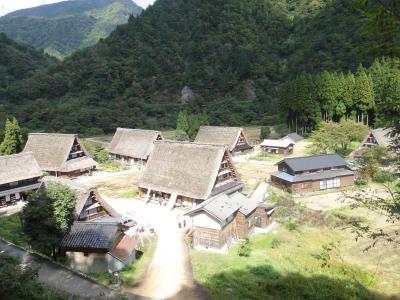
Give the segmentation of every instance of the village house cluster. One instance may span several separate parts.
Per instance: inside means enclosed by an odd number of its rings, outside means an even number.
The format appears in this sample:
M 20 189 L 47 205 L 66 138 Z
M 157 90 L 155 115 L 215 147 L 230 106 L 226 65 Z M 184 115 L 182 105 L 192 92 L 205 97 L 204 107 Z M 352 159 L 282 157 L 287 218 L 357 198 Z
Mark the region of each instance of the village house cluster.
M 265 190 L 261 197 L 253 195 L 246 196 L 242 192 L 245 186 L 241 181 L 233 157 L 254 151 L 241 128 L 231 127 L 201 126 L 194 143 L 165 140 L 160 131 L 118 128 L 108 148 L 110 158 L 128 165 L 138 165 L 143 167 L 138 186 L 139 198 L 146 202 L 155 202 L 171 209 L 177 207 L 185 210 L 185 215 L 191 219 L 190 226 L 194 247 L 220 249 L 231 245 L 235 240 L 242 239 L 255 232 L 263 231 L 271 224 L 274 206 L 265 201 Z M 61 241 L 59 247 L 60 252 L 67 257 L 72 267 L 85 272 L 113 272 L 132 262 L 135 257 L 136 241 L 125 232 L 134 224 L 134 220 L 126 220 L 120 215 L 102 198 L 97 189 L 78 184 L 70 179 L 85 173 L 89 173 L 96 169 L 96 163 L 90 156 L 76 134 L 61 134 L 33 133 L 28 135 L 28 140 L 22 153 L 0 157 L 0 205 L 5 206 L 26 198 L 28 192 L 46 188 L 53 183 L 62 184 L 76 193 L 75 220 L 70 231 Z M 294 194 L 344 187 L 353 185 L 356 174 L 345 160 L 335 153 L 304 157 L 287 157 L 277 163 L 278 171 L 265 179 L 274 186 Z M 302 137 L 292 132 L 280 140 L 264 140 L 259 146 L 261 151 L 271 154 L 290 155 Z M 389 141 L 386 130 L 377 129 L 370 132 L 360 147 L 388 146 Z

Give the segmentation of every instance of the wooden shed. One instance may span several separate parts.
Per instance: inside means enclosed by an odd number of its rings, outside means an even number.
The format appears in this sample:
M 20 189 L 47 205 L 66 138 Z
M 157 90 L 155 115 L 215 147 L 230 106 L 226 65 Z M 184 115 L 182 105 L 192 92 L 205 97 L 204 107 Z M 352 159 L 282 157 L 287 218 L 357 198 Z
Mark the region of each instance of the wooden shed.
M 237 191 L 236 193 L 229 195 L 223 194 L 209 199 L 194 208 L 186 214 L 191 217 L 193 233 L 193 243 L 195 247 L 218 249 L 222 248 L 226 245 L 229 247 L 235 240 L 245 238 L 254 233 L 256 228 L 265 228 L 271 223 L 274 206 L 253 201 Z

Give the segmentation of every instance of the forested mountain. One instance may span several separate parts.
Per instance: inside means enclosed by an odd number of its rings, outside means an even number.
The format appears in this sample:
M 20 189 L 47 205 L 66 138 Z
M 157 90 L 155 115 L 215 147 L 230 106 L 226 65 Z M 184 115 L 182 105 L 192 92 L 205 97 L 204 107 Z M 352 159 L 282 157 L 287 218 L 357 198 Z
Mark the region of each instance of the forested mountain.
M 10 13 L 0 19 L 0 31 L 5 33 L 11 38 L 15 40 L 32 46 L 38 49 L 43 49 L 51 55 L 62 58 L 72 53 L 74 51 L 95 44 L 99 39 L 107 37 L 118 25 L 126 23 L 130 15 L 136 16 L 141 13 L 142 8 L 138 6 L 131 0 L 71 0 L 48 5 L 44 5 L 32 8 L 20 10 Z
M 371 64 L 376 54 L 366 50 L 375 48 L 378 43 L 377 38 L 364 34 L 364 17 L 348 1 L 332 0 L 277 0 L 159 0 L 136 18 L 130 18 L 128 24 L 120 26 L 108 37 L 94 46 L 74 54 L 59 65 L 9 86 L 7 93 L 7 113 L 17 116 L 22 126 L 57 131 L 76 131 L 88 133 L 109 132 L 118 126 L 157 128 L 174 127 L 178 110 L 187 109 L 190 114 L 206 113 L 210 123 L 235 125 L 275 123 L 278 114 L 277 89 L 283 82 L 305 71 L 312 73 L 323 71 L 356 70 L 360 63 Z

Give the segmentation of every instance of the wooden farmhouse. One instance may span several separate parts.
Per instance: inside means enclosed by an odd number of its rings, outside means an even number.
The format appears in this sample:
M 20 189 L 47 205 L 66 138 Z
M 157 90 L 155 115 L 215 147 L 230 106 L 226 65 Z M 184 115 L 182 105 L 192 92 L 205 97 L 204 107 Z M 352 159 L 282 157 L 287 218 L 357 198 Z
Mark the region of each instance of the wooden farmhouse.
M 377 129 L 371 130 L 367 136 L 363 141 L 361 144 L 362 149 L 363 148 L 372 148 L 376 146 L 381 146 L 386 147 L 390 146 L 391 140 L 390 135 L 389 137 L 390 131 L 390 129 L 380 128 Z
M 40 186 L 39 178 L 42 176 L 42 172 L 31 151 L 18 154 L 5 156 L 0 156 L 0 206 L 9 205 L 21 200 L 25 200 L 26 193 L 32 191 L 37 190 Z
M 242 190 L 245 186 L 240 181 L 227 147 L 222 145 L 203 144 L 186 142 L 164 141 L 157 141 L 155 145 L 153 152 L 150 156 L 146 168 L 139 181 L 139 188 L 140 194 L 148 199 L 163 199 L 168 201 L 168 206 L 172 209 L 175 205 L 189 207 L 196 205 L 216 195 L 223 193 L 232 193 Z
M 257 228 L 265 228 L 272 222 L 272 214 L 274 210 L 274 206 L 256 202 L 251 200 L 239 192 L 230 195 L 222 194 L 205 201 L 185 214 L 191 217 L 193 233 L 193 243 L 195 247 L 202 247 L 206 248 L 221 249 L 227 244 L 229 248 L 234 239 L 243 239 L 254 233 Z
M 149 130 L 135 129 L 118 128 L 108 148 L 108 150 L 112 159 L 115 159 L 127 164 L 131 165 L 136 164 L 143 164 L 147 162 L 148 158 L 152 151 L 154 147 L 153 142 L 159 140 L 163 139 L 161 132 Z
M 131 264 L 135 258 L 136 252 L 136 241 L 132 238 L 124 234 L 122 225 L 114 222 L 104 222 L 90 221 L 86 222 L 76 221 L 73 224 L 68 234 L 64 236 L 59 245 L 59 249 L 62 254 L 66 256 L 71 267 L 76 270 L 87 273 L 98 273 L 113 272 L 121 270 L 125 266 Z
M 253 149 L 253 148 L 248 142 L 243 132 L 243 128 L 233 127 L 207 126 L 201 126 L 197 135 L 195 139 L 195 143 L 206 143 L 210 144 L 223 145 L 227 146 L 229 151 L 233 155 L 245 153 Z
M 96 162 L 90 157 L 78 138 L 78 135 L 74 134 L 37 133 L 30 133 L 24 151 L 24 152 L 31 151 L 38 163 L 41 169 L 51 175 L 70 177 L 75 177 L 87 172 L 94 170 L 96 167 Z
M 290 139 L 286 138 L 284 139 L 277 140 L 269 139 L 265 139 L 260 145 L 262 151 L 266 153 L 277 154 L 288 155 L 293 153 L 294 145 L 295 143 Z
M 336 154 L 327 154 L 314 156 L 291 158 L 287 158 L 277 163 L 279 171 L 271 176 L 271 181 L 272 185 L 292 193 L 298 194 L 348 186 L 350 186 L 354 184 L 355 175 L 345 160 Z
M 112 272 L 120 270 L 125 266 L 131 263 L 135 259 L 136 244 L 135 240 L 124 234 L 128 224 L 124 223 L 120 215 L 101 197 L 96 188 L 79 184 L 71 180 L 67 179 L 52 177 L 45 177 L 43 180 L 43 188 L 47 188 L 53 184 L 60 184 L 67 187 L 74 192 L 76 196 L 75 215 L 75 220 L 70 230 L 63 238 L 59 245 L 59 252 L 66 257 L 69 264 L 73 269 L 84 272 Z

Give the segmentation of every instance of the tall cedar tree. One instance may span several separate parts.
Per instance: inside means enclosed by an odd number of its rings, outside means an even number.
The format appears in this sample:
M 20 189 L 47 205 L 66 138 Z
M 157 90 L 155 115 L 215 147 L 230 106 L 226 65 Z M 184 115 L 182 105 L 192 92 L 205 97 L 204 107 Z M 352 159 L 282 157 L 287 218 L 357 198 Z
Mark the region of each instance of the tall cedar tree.
M 360 65 L 357 71 L 356 77 L 355 94 L 355 104 L 360 114 L 357 119 L 362 122 L 366 121 L 367 124 L 369 124 L 368 113 L 371 110 L 375 107 L 374 100 L 373 84 L 371 79 L 362 65 Z
M 62 185 L 55 183 L 50 183 L 46 189 L 42 188 L 40 190 L 29 195 L 27 204 L 23 209 L 22 215 L 23 229 L 24 233 L 28 236 L 32 247 L 48 255 L 52 254 L 53 258 L 56 259 L 56 248 L 59 241 L 69 230 L 74 218 L 74 210 L 76 202 L 76 196 L 74 192 Z
M 12 120 L 7 119 L 6 121 L 5 130 L 5 136 L 3 141 L 0 145 L 0 155 L 9 155 L 17 153 L 21 151 L 22 149 L 22 137 L 21 130 L 19 126 L 18 121 L 14 118 L 10 119 Z

